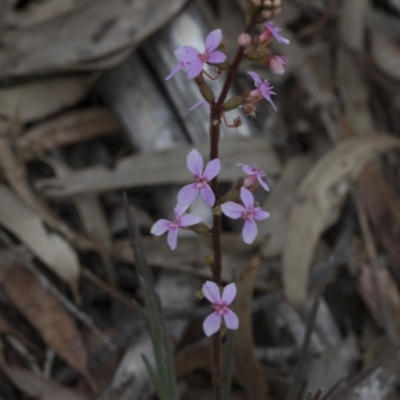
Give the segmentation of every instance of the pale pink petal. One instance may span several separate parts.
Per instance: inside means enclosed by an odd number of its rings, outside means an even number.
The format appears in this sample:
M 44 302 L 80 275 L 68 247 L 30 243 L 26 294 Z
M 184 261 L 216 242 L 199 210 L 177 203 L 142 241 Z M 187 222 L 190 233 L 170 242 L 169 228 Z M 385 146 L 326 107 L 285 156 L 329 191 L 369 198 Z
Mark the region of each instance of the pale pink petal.
M 214 312 L 208 316 L 203 323 L 203 327 L 205 334 L 209 337 L 215 333 L 220 329 L 222 317 L 215 312 Z
M 213 64 L 219 64 L 225 62 L 227 58 L 225 54 L 220 51 L 216 51 L 209 54 L 209 56 L 207 62 Z
M 229 305 L 232 303 L 236 296 L 237 290 L 235 283 L 230 283 L 224 288 L 222 296 L 222 301 L 225 305 Z
M 221 29 L 216 29 L 209 33 L 207 37 L 206 38 L 206 52 L 210 53 L 211 52 L 217 48 L 218 48 L 222 41 L 222 33 Z
M 256 72 L 248 71 L 247 73 L 253 78 L 254 82 L 259 84 L 260 86 L 262 83 L 262 81 L 260 77 Z M 256 86 L 258 87 L 257 84 Z
M 203 100 L 204 101 L 201 101 L 195 104 L 189 109 L 187 110 L 190 111 L 191 111 L 200 106 L 206 105 L 210 105 L 209 104 L 207 101 Z
M 186 212 L 190 205 L 186 204 L 177 204 L 174 210 L 175 219 L 179 218 L 181 216 Z
M 171 249 L 171 250 L 175 250 L 176 246 L 177 246 L 178 228 L 174 228 L 169 231 L 167 238 L 167 242 Z
M 221 164 L 219 159 L 214 159 L 207 163 L 206 167 L 203 174 L 203 177 L 208 181 L 212 180 L 214 177 L 218 175 L 221 169 Z
M 269 191 L 270 190 L 267 184 L 262 180 L 261 176 L 258 176 L 258 181 L 261 186 L 267 191 Z
M 185 186 L 179 190 L 177 198 L 179 204 L 191 205 L 194 201 L 198 194 L 199 190 L 197 187 L 197 185 L 193 183 Z
M 200 58 L 199 57 L 200 52 L 198 50 L 191 46 L 183 46 L 179 48 L 174 52 L 174 53 L 177 59 L 182 62 L 186 62 L 191 63 L 196 61 Z
M 268 86 L 264 85 L 263 84 L 260 88 L 261 92 L 266 100 L 270 103 L 274 110 L 277 111 L 277 109 L 274 103 L 271 98 L 271 94 L 275 94 L 275 93 L 271 91 L 272 87 L 270 89 Z
M 157 236 L 160 236 L 170 229 L 170 224 L 171 222 L 165 219 L 161 219 L 155 223 L 152 227 L 151 229 L 151 233 Z
M 237 330 L 239 326 L 239 320 L 237 316 L 232 310 L 228 309 L 223 315 L 226 327 L 229 329 L 233 330 Z
M 255 221 L 252 219 L 246 219 L 243 229 L 242 234 L 243 239 L 245 243 L 250 244 L 253 242 L 257 235 L 258 230 Z
M 201 61 L 202 60 L 199 60 L 192 62 L 187 65 L 187 75 L 188 79 L 192 79 L 198 76 L 201 72 L 204 66 L 205 62 Z
M 254 170 L 253 170 L 252 166 L 248 165 L 244 165 L 243 168 L 243 172 L 244 172 L 248 175 L 252 175 L 254 174 Z
M 207 184 L 200 189 L 201 196 L 203 200 L 208 206 L 213 207 L 215 203 L 215 196 L 212 190 L 208 184 Z
M 183 69 L 184 68 L 183 63 L 179 62 L 181 63 L 179 63 L 175 66 L 171 72 L 165 79 L 166 80 L 168 80 L 179 71 Z
M 254 209 L 254 214 L 253 214 L 255 219 L 260 220 L 264 220 L 268 218 L 269 218 L 270 214 L 269 212 L 263 210 L 259 207 L 258 207 Z
M 180 219 L 180 225 L 181 227 L 185 227 L 197 224 L 201 222 L 201 217 L 194 214 L 185 214 L 187 215 L 183 215 Z
M 224 214 L 229 217 L 233 219 L 236 219 L 241 218 L 242 214 L 247 211 L 244 207 L 238 204 L 231 201 L 230 201 L 221 205 L 221 209 Z
M 207 300 L 208 300 L 213 304 L 219 304 L 221 303 L 221 299 L 220 290 L 218 286 L 215 282 L 210 281 L 206 281 L 203 285 L 202 290 L 203 293 Z
M 195 176 L 201 176 L 203 172 L 203 158 L 199 152 L 195 149 L 194 149 L 189 152 L 189 153 L 187 157 L 187 167 L 191 173 Z
M 248 209 L 254 206 L 254 198 L 252 194 L 249 190 L 244 187 L 241 187 L 240 196 L 241 199 L 246 209 Z

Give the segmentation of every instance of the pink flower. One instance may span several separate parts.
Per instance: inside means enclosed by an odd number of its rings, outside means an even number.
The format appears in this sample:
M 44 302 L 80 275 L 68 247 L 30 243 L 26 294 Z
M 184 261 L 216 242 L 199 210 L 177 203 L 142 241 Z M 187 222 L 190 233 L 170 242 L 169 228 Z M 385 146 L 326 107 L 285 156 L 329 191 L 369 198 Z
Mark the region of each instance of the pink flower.
M 250 92 L 249 97 L 252 102 L 257 102 L 264 98 L 269 102 L 275 111 L 277 111 L 276 107 L 274 103 L 271 98 L 271 95 L 276 95 L 276 93 L 272 91 L 273 87 L 270 85 L 268 80 L 262 81 L 260 77 L 256 72 L 248 71 L 247 73 L 253 78 L 256 89 Z
M 267 40 L 273 37 L 280 43 L 289 44 L 290 42 L 289 40 L 285 38 L 281 35 L 278 33 L 282 30 L 278 27 L 274 27 L 274 26 L 273 22 L 268 22 L 263 24 L 264 28 L 264 30 L 259 37 L 261 41 L 262 40 Z
M 199 152 L 194 149 L 187 155 L 187 167 L 194 177 L 194 183 L 184 186 L 178 193 L 178 204 L 188 205 L 192 204 L 199 192 L 204 202 L 211 207 L 215 204 L 215 196 L 207 182 L 211 181 L 220 171 L 221 167 L 219 159 L 215 159 L 208 162 L 203 173 L 203 158 Z
M 222 318 L 223 316 L 225 324 L 228 329 L 236 330 L 239 326 L 239 320 L 236 314 L 227 307 L 233 302 L 237 292 L 236 285 L 232 283 L 226 286 L 223 291 L 222 298 L 221 296 L 219 287 L 214 282 L 206 281 L 202 288 L 203 294 L 212 304 L 215 311 L 207 317 L 203 323 L 203 327 L 205 334 L 209 337 L 218 331 L 221 326 Z
M 259 207 L 254 207 L 254 198 L 251 192 L 244 187 L 241 187 L 240 197 L 244 205 L 244 206 L 238 204 L 230 201 L 221 205 L 221 209 L 224 214 L 233 219 L 237 219 L 241 218 L 245 220 L 244 229 L 243 227 L 242 236 L 245 243 L 250 244 L 254 241 L 257 235 L 257 226 L 254 219 L 260 220 L 264 220 L 268 218 L 270 214 Z
M 269 62 L 269 66 L 272 73 L 277 74 L 284 74 L 285 70 L 285 68 L 288 64 L 288 60 L 286 57 L 282 56 L 275 55 L 270 58 Z
M 268 188 L 267 184 L 261 179 L 266 176 L 266 173 L 260 169 L 257 165 L 254 165 L 250 166 L 245 164 L 239 163 L 237 163 L 236 166 L 242 167 L 244 174 L 245 172 L 248 176 L 245 178 L 244 183 L 244 187 L 248 188 L 256 184 L 260 184 L 266 191 L 269 191 L 269 186 Z
M 167 240 L 168 244 L 173 251 L 177 247 L 178 227 L 186 227 L 197 224 L 201 221 L 201 217 L 193 214 L 185 214 L 190 205 L 177 205 L 174 209 L 174 213 L 175 217 L 173 222 L 165 219 L 161 219 L 154 224 L 151 229 L 151 233 L 157 236 L 161 236 L 168 231 L 168 235 Z
M 183 46 L 177 49 L 174 53 L 179 61 L 178 65 L 174 68 L 170 74 L 166 79 L 170 79 L 175 73 L 184 68 L 187 68 L 187 75 L 188 79 L 192 79 L 198 76 L 206 63 L 215 64 L 223 63 L 226 59 L 226 55 L 220 51 L 215 51 L 220 45 L 222 41 L 222 32 L 220 29 L 216 29 L 209 34 L 206 39 L 206 49 L 202 54 L 195 48 L 191 46 Z

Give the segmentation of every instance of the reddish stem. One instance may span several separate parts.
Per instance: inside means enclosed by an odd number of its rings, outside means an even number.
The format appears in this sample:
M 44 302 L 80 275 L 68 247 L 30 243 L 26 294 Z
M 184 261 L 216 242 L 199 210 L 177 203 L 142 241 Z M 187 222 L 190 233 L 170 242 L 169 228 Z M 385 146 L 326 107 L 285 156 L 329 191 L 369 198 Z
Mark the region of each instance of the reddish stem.
M 210 160 L 218 158 L 219 150 L 220 126 L 221 119 L 223 112 L 223 106 L 240 64 L 244 55 L 244 47 L 240 46 L 232 63 L 228 70 L 225 82 L 220 95 L 217 101 L 211 105 L 210 120 Z M 221 344 L 222 338 L 221 331 L 218 331 L 213 337 L 212 350 L 213 380 L 214 400 L 222 400 L 223 396 L 222 385 L 222 348 Z M 213 215 L 213 226 L 211 230 L 211 234 L 214 260 L 212 270 L 213 280 L 219 287 L 221 284 L 221 272 L 222 268 L 221 251 L 221 243 L 220 239 L 221 233 L 221 215 Z M 218 185 L 218 177 L 215 177 L 210 183 L 216 199 L 216 206 L 220 206 L 220 197 Z M 253 15 L 244 33 L 251 33 L 257 22 L 256 15 Z

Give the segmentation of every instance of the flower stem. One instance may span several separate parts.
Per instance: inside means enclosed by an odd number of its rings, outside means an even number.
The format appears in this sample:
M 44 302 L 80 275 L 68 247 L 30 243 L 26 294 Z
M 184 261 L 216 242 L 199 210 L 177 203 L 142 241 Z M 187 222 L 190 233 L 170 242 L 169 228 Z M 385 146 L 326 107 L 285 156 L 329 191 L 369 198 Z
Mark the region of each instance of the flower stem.
M 245 48 L 240 46 L 232 63 L 227 73 L 226 79 L 220 95 L 217 101 L 211 104 L 210 119 L 210 160 L 218 158 L 219 150 L 220 126 L 221 120 L 223 113 L 223 106 L 240 64 L 243 59 Z M 220 330 L 213 336 L 212 347 L 212 362 L 213 380 L 214 400 L 223 400 L 222 371 L 222 335 Z M 219 286 L 221 285 L 221 273 L 222 269 L 221 250 L 221 215 L 213 215 L 213 226 L 211 232 L 213 255 L 214 260 L 212 268 L 213 281 Z M 215 206 L 220 205 L 220 197 L 218 185 L 218 176 L 211 181 L 211 187 L 214 193 L 216 200 Z M 253 15 L 249 23 L 246 28 L 245 33 L 251 33 L 257 22 L 256 15 Z

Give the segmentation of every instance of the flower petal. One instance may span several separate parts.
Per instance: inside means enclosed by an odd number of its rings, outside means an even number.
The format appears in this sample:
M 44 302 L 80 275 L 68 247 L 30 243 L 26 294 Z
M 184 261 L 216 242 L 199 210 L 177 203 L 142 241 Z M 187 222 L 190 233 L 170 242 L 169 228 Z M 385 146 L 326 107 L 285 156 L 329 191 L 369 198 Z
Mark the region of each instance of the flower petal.
M 179 62 L 172 70 L 170 74 L 165 78 L 165 80 L 169 80 L 173 76 L 179 71 L 185 68 L 183 65 L 183 63 Z
M 197 185 L 193 183 L 185 186 L 179 190 L 177 198 L 179 204 L 186 205 L 191 205 L 194 201 L 198 194 L 199 190 L 197 187 Z
M 222 317 L 215 312 L 214 312 L 208 316 L 203 323 L 203 327 L 205 334 L 209 337 L 215 333 L 220 329 Z
M 171 249 L 171 250 L 175 250 L 176 246 L 177 246 L 178 228 L 172 228 L 174 229 L 170 229 L 170 230 L 167 237 L 167 242 Z
M 181 216 L 186 212 L 190 205 L 186 204 L 177 204 L 174 210 L 175 219 L 179 218 Z
M 195 104 L 189 109 L 187 110 L 190 111 L 191 111 L 196 108 L 200 106 L 206 105 L 210 105 L 209 104 L 207 101 L 203 100 L 204 101 L 201 101 Z
M 180 219 L 180 225 L 181 227 L 185 227 L 193 225 L 200 223 L 202 218 L 200 216 L 193 214 L 185 214 L 187 215 L 183 215 Z
M 234 283 L 230 283 L 224 288 L 222 296 L 222 301 L 225 305 L 229 305 L 232 303 L 236 296 L 237 292 L 236 284 Z
M 212 180 L 214 177 L 218 175 L 221 169 L 221 164 L 219 159 L 214 159 L 207 163 L 206 167 L 203 174 L 203 177 L 208 181 Z
M 265 86 L 267 85 L 262 85 L 260 88 L 261 92 L 266 100 L 270 103 L 274 110 L 277 111 L 277 109 L 274 103 L 271 98 L 271 94 L 276 94 L 267 88 L 269 87 Z
M 258 230 L 255 221 L 252 219 L 246 219 L 243 229 L 242 234 L 243 239 L 245 243 L 250 244 L 253 242 L 257 235 Z
M 262 84 L 262 81 L 260 77 L 256 72 L 248 71 L 247 73 L 253 78 L 254 82 L 259 83 L 257 84 Z
M 257 178 L 260 185 L 267 191 L 269 191 L 270 190 L 267 184 L 262 180 L 261 176 L 258 175 Z
M 187 167 L 192 174 L 196 176 L 201 176 L 203 172 L 203 158 L 201 154 L 195 149 L 194 149 L 189 152 L 189 153 L 187 157 Z
M 207 300 L 208 300 L 213 304 L 219 304 L 221 303 L 221 299 L 220 290 L 218 286 L 215 282 L 210 281 L 206 281 L 203 285 L 202 290 L 203 293 Z
M 237 316 L 232 310 L 228 309 L 224 315 L 223 315 L 226 327 L 229 329 L 233 330 L 237 330 L 239 326 L 239 320 Z
M 220 206 L 223 213 L 227 216 L 233 219 L 236 219 L 241 218 L 242 215 L 246 210 L 243 206 L 238 204 L 231 201 L 225 203 Z
M 191 63 L 196 61 L 200 58 L 199 57 L 200 52 L 198 50 L 191 46 L 183 46 L 177 49 L 176 49 L 174 53 L 177 59 L 182 62 L 186 62 Z
M 209 33 L 207 37 L 206 38 L 206 52 L 210 53 L 211 52 L 217 48 L 218 48 L 222 41 L 222 33 L 221 29 L 216 29 Z
M 207 62 L 213 64 L 219 64 L 224 62 L 225 60 L 226 62 L 227 57 L 225 54 L 220 51 L 216 51 L 211 53 L 210 52 Z
M 158 236 L 160 236 L 170 229 L 170 221 L 169 221 L 165 219 L 161 219 L 155 223 L 152 227 L 151 230 L 151 234 Z
M 199 60 L 192 62 L 187 65 L 187 75 L 188 79 L 192 79 L 198 76 L 201 72 L 204 66 L 205 62 L 201 61 L 202 60 Z
M 259 207 L 256 207 L 254 211 L 254 218 L 258 220 L 264 220 L 268 218 L 269 218 L 270 214 L 269 212 L 263 210 Z
M 248 209 L 254 206 L 254 198 L 252 194 L 249 190 L 244 187 L 241 187 L 240 196 L 241 199 L 246 209 Z
M 208 184 L 207 184 L 200 189 L 201 196 L 203 200 L 208 206 L 213 207 L 215 203 L 215 196 L 212 190 Z

